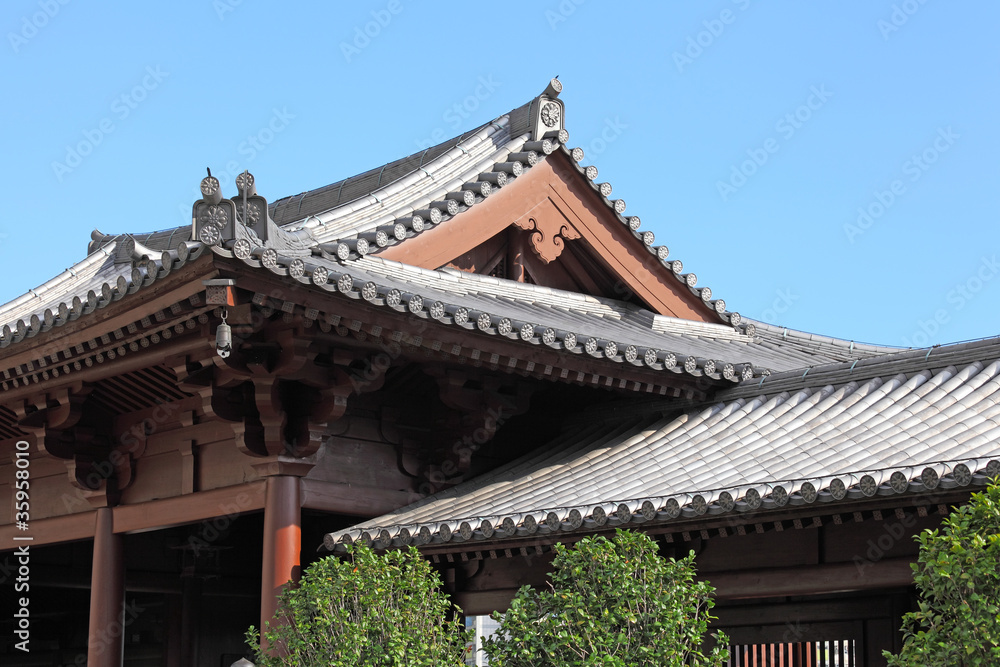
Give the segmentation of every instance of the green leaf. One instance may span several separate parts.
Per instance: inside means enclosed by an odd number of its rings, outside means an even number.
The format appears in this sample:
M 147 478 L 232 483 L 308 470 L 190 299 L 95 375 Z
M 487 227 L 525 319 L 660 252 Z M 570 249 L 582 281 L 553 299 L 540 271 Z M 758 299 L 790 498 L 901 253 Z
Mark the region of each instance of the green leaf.
M 728 658 L 724 636 L 713 651 L 703 651 L 703 640 L 709 622 L 713 588 L 695 580 L 693 554 L 679 561 L 661 559 L 655 542 L 641 533 L 619 530 L 612 541 L 602 536 L 586 538 L 570 548 L 556 544 L 550 590 L 521 589 L 502 620 L 499 632 L 485 643 L 491 664 L 503 667 L 557 667 L 604 665 L 623 667 L 637 665 L 675 666 L 720 664 Z
M 297 587 L 287 588 L 280 594 L 278 612 L 262 633 L 271 647 L 281 647 L 283 655 L 267 655 L 261 649 L 261 634 L 251 627 L 246 634 L 246 641 L 255 654 L 257 667 L 411 667 L 459 666 L 464 664 L 464 649 L 470 633 L 462 629 L 458 620 L 446 621 L 452 606 L 442 590 L 439 577 L 415 548 L 378 555 L 368 547 L 356 546 L 350 550 L 348 559 L 329 557 L 315 563 L 307 569 Z
M 898 656 L 884 651 L 888 666 L 897 667 L 914 667 L 928 665 L 996 665 L 1000 664 L 1000 583 L 1000 487 L 994 479 L 984 492 L 972 494 L 969 503 L 959 508 L 942 521 L 941 529 L 927 530 L 916 537 L 920 545 L 918 564 L 914 566 L 914 578 L 920 597 L 917 611 L 906 614 L 903 619 L 904 645 Z

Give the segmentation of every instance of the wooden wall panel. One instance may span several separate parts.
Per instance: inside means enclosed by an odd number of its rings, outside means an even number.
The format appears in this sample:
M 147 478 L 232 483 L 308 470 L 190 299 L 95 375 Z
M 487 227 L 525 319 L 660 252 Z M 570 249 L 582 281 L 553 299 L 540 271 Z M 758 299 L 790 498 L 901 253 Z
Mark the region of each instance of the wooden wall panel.
M 141 457 L 135 464 L 135 482 L 122 492 L 122 504 L 132 504 L 160 498 L 166 498 L 182 494 L 181 479 L 182 475 L 181 466 L 181 454 L 176 451 L 161 454 Z
M 398 490 L 411 488 L 413 480 L 400 472 L 397 466 L 397 448 L 392 445 L 343 437 L 333 436 L 324 446 L 316 465 L 306 478 L 315 480 L 378 487 Z
M 779 532 L 772 530 L 762 534 L 751 532 L 744 536 L 734 535 L 724 538 L 715 537 L 702 541 L 697 553 L 698 571 L 702 573 L 740 569 L 809 565 L 818 562 L 819 530 L 814 528 L 788 530 Z
M 421 497 L 412 492 L 390 490 L 383 488 L 363 485 L 326 482 L 306 478 L 302 480 L 300 498 L 302 507 L 334 514 L 368 518 L 382 515 L 420 500 Z
M 196 456 L 198 471 L 199 490 L 207 490 L 235 485 L 254 480 L 258 478 L 258 474 L 252 467 L 255 458 L 242 454 L 232 439 L 213 443 L 199 445 L 196 449 Z
M 64 467 L 63 473 L 40 477 L 32 469 L 31 482 L 31 506 L 30 513 L 32 521 L 53 517 L 57 517 L 89 511 L 94 509 L 87 501 L 81 490 L 70 484 L 68 474 Z
M 848 521 L 840 525 L 831 524 L 823 527 L 825 534 L 823 556 L 825 562 L 853 562 L 856 557 L 868 560 L 874 560 L 889 557 L 911 557 L 915 560 L 918 553 L 918 546 L 912 537 L 924 529 L 937 527 L 943 517 L 934 513 L 926 517 L 919 517 L 911 507 L 905 511 L 903 518 L 899 518 L 892 512 L 885 512 L 883 521 L 870 520 L 859 523 Z

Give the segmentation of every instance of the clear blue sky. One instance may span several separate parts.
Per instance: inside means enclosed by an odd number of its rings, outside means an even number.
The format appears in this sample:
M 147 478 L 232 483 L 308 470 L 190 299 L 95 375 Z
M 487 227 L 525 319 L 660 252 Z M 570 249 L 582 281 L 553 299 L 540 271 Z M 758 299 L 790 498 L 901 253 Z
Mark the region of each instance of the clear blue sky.
M 274 3 L 261 0 L 94 3 L 71 0 L 7 0 L 2 9 L 2 174 L 7 204 L 0 222 L 0 302 L 7 302 L 83 258 L 91 230 L 142 232 L 185 224 L 206 166 L 218 175 L 249 169 L 269 200 L 317 187 L 413 152 L 437 137 L 456 135 L 524 103 L 557 74 L 563 82 L 571 146 L 579 145 L 635 216 L 718 296 L 744 315 L 811 332 L 876 343 L 924 345 L 1000 334 L 1000 253 L 999 4 L 991 2 L 900 1 L 802 2 L 599 3 L 594 0 L 492 3 L 387 1 Z

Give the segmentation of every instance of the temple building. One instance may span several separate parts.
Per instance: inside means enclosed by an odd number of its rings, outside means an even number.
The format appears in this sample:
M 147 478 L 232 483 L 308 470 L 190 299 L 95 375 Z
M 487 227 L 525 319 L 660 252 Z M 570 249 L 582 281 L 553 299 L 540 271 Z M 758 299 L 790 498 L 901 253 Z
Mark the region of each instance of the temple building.
M 570 141 L 558 79 L 526 104 L 445 143 L 327 186 L 271 202 L 246 171 L 229 194 L 208 174 L 188 226 L 156 232 L 91 235 L 86 259 L 0 308 L 0 575 L 6 599 L 29 597 L 30 631 L 9 610 L 0 621 L 0 664 L 18 666 L 226 667 L 246 655 L 243 632 L 274 614 L 276 593 L 308 563 L 362 541 L 384 550 L 415 544 L 440 572 L 448 592 L 470 617 L 504 609 L 520 585 L 543 585 L 555 544 L 629 527 L 653 535 L 665 557 L 696 553 L 699 572 L 717 588 L 717 624 L 733 639 L 733 665 L 882 665 L 881 650 L 899 648 L 900 615 L 915 607 L 913 534 L 932 526 L 1000 471 L 1000 338 L 914 350 L 861 344 L 777 327 L 741 317 L 660 244 Z M 11 595 L 22 559 L 30 560 L 30 590 Z M 16 646 L 28 635 L 30 654 Z

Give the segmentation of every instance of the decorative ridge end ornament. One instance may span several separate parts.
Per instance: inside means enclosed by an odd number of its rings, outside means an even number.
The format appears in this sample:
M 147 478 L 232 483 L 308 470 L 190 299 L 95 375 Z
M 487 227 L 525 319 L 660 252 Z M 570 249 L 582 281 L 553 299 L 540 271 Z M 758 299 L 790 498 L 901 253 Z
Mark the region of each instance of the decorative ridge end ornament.
M 208 174 L 201 182 L 200 188 L 203 198 L 194 202 L 192 214 L 192 238 L 210 246 L 226 244 L 238 238 L 249 237 L 259 241 L 259 245 L 270 246 L 269 240 L 277 235 L 277 225 L 269 218 L 267 199 L 257 194 L 253 175 L 246 171 L 236 177 L 238 196 L 232 199 L 223 199 L 220 181 L 208 169 Z
M 91 240 L 88 244 L 88 255 L 92 254 L 114 239 L 114 235 L 108 235 L 95 228 L 91 233 Z
M 565 123 L 564 103 L 557 98 L 564 87 L 557 77 L 551 80 L 543 92 L 537 99 L 537 106 L 534 110 L 534 117 L 532 121 L 532 140 L 537 141 L 547 138 L 558 139 L 562 143 L 566 143 L 562 139 Z
M 562 91 L 563 87 L 562 83 L 558 78 L 558 74 L 557 76 L 551 79 L 543 93 L 543 95 L 551 98 L 557 98 Z
M 274 235 L 270 233 L 270 227 L 275 224 L 269 220 L 267 200 L 257 194 L 254 176 L 246 170 L 235 178 L 238 191 L 238 197 L 234 199 L 239 220 L 246 227 L 252 230 L 264 245 Z
M 236 208 L 232 201 L 222 199 L 220 182 L 208 171 L 208 176 L 201 181 L 200 187 L 203 198 L 194 203 L 192 213 L 192 238 L 196 239 L 209 246 L 215 245 L 234 237 L 234 228 L 236 217 Z

